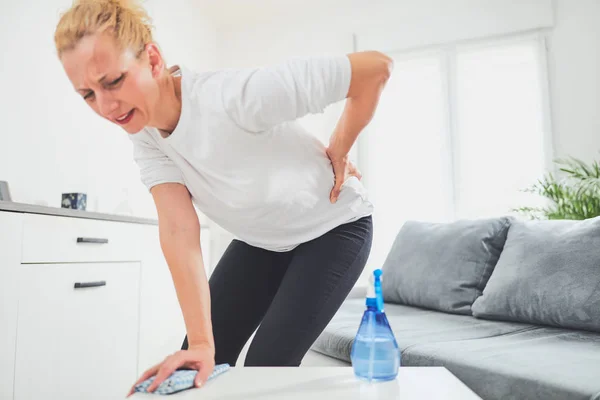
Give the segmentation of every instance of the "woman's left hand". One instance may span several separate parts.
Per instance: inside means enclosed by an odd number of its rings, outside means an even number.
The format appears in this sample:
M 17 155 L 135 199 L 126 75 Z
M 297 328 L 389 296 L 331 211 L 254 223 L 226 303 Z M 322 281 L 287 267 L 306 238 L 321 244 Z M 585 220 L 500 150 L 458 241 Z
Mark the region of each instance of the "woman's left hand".
M 331 203 L 335 203 L 339 197 L 342 186 L 347 179 L 352 176 L 356 177 L 361 181 L 362 176 L 358 169 L 350 162 L 347 155 L 343 157 L 336 157 L 328 147 L 327 154 L 332 164 L 334 175 L 334 187 L 330 194 L 330 199 Z

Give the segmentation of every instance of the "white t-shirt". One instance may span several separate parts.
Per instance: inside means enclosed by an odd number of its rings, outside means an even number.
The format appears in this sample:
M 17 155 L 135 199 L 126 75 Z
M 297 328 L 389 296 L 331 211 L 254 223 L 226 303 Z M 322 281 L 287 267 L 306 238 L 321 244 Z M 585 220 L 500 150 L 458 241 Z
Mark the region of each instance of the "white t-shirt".
M 134 158 L 140 167 L 141 179 L 148 189 L 160 183 L 177 182 L 186 185 L 197 208 L 213 221 L 242 241 L 254 246 L 274 251 L 286 251 L 324 234 L 337 226 L 371 215 L 373 207 L 361 182 L 354 177 L 346 180 L 336 204 L 331 204 L 329 199 L 334 183 L 334 175 L 324 144 L 294 120 L 309 113 L 320 113 L 330 104 L 343 100 L 348 92 L 351 75 L 350 61 L 346 55 L 333 57 L 295 58 L 274 66 L 200 73 L 181 68 L 182 110 L 176 129 L 165 139 L 156 128 L 146 128 L 130 137 L 134 144 Z

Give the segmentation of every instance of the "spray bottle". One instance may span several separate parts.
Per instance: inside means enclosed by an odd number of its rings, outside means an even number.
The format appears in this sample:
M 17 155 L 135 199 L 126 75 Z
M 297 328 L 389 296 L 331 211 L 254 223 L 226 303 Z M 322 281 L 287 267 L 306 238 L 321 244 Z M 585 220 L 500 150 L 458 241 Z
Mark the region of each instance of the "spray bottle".
M 395 337 L 387 319 L 384 309 L 383 296 L 381 286 L 382 269 L 376 269 L 370 278 L 366 301 L 366 308 L 351 350 L 351 360 L 355 375 L 361 379 L 369 381 L 387 381 L 396 379 L 400 365 L 401 355 Z

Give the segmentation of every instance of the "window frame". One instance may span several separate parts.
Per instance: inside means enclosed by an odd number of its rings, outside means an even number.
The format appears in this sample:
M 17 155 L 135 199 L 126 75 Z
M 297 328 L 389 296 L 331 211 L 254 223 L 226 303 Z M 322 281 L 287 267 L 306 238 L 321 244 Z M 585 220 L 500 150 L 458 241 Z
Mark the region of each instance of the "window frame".
M 386 51 L 394 60 L 411 59 L 428 56 L 439 56 L 441 61 L 443 86 L 442 90 L 446 93 L 445 99 L 445 107 L 447 118 L 446 140 L 451 149 L 448 153 L 446 162 L 450 169 L 453 181 L 451 186 L 452 194 L 449 200 L 451 204 L 450 208 L 453 220 L 457 218 L 457 210 L 459 179 L 457 169 L 457 160 L 460 156 L 459 129 L 457 121 L 458 113 L 456 60 L 459 51 L 473 50 L 525 42 L 532 42 L 536 45 L 540 82 L 540 98 L 542 111 L 543 147 L 544 170 L 549 172 L 556 173 L 558 169 L 554 163 L 555 155 L 555 140 L 553 132 L 550 86 L 550 76 L 548 60 L 548 29 L 538 29 L 532 31 L 459 41 L 407 49 Z M 367 126 L 359 137 L 357 144 L 357 165 L 362 172 L 364 183 L 368 188 L 369 180 L 369 127 Z

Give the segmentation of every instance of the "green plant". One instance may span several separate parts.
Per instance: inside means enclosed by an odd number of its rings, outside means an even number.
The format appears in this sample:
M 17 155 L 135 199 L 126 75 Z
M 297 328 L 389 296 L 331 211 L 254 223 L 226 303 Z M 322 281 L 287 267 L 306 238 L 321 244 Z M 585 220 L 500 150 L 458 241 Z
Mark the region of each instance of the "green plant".
M 573 157 L 565 159 L 559 159 L 555 161 L 563 175 L 559 178 L 555 177 L 552 173 L 548 173 L 541 179 L 524 191 L 542 196 L 548 200 L 548 205 L 544 207 L 521 207 L 513 210 L 526 215 L 533 219 L 571 219 L 580 220 L 600 216 L 600 165 L 597 161 L 587 164 L 580 160 Z

